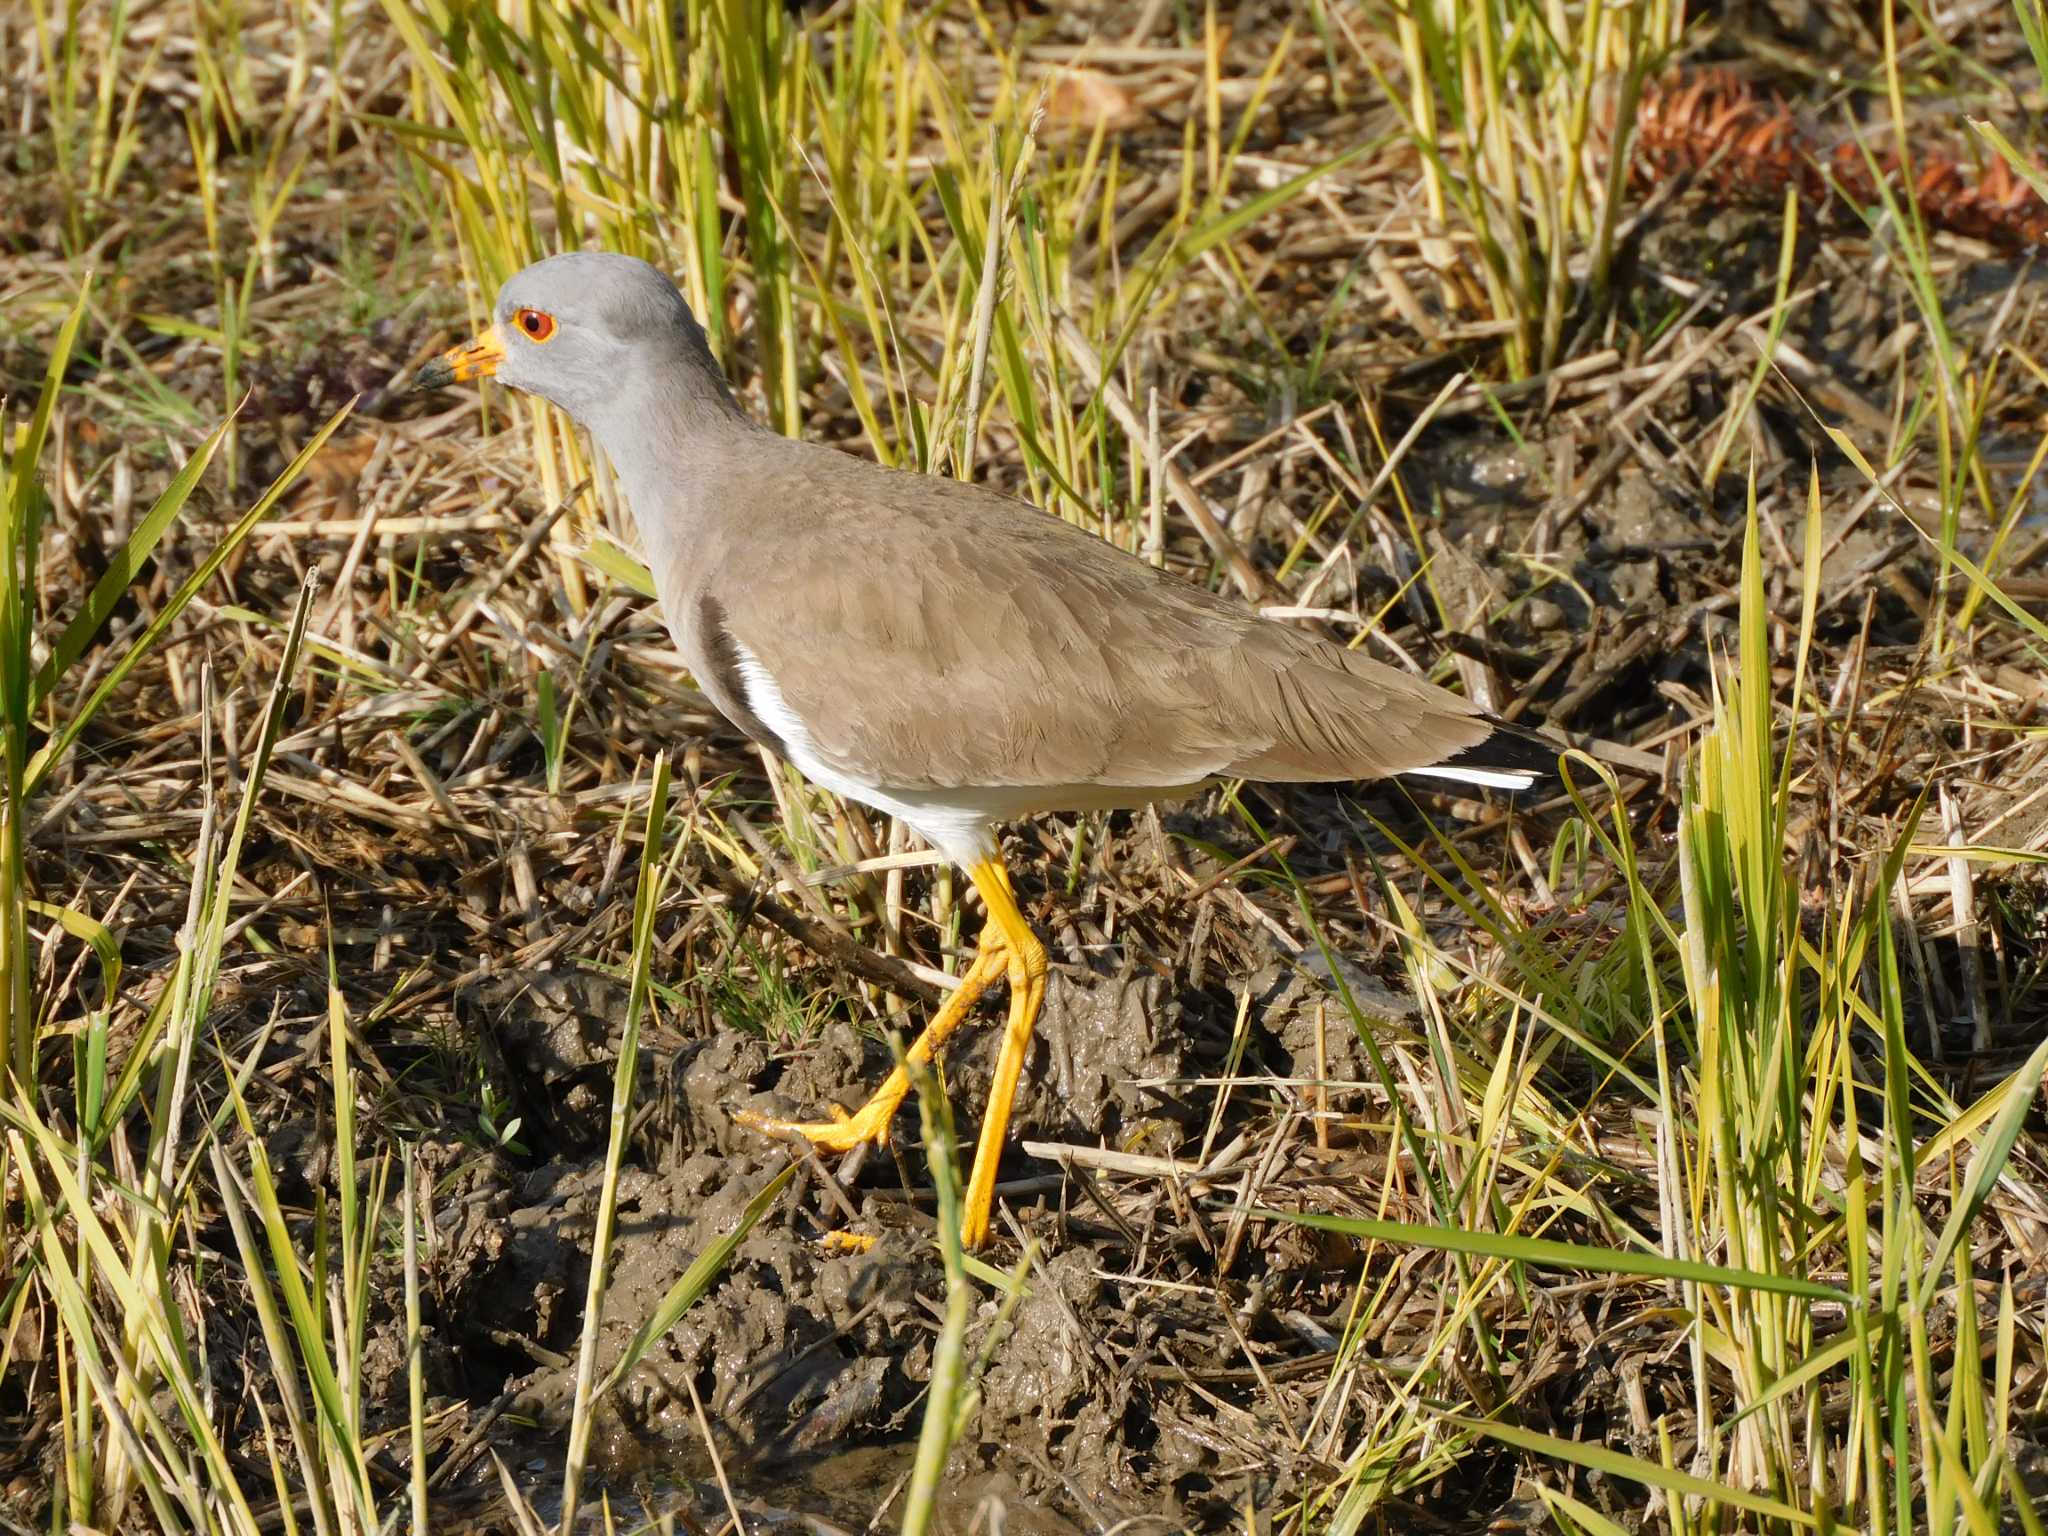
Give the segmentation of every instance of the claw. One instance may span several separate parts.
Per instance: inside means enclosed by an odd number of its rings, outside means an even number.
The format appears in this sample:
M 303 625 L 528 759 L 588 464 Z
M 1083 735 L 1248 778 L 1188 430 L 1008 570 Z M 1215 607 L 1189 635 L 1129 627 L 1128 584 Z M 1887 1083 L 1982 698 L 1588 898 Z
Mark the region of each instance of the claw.
M 759 1133 L 778 1137 L 799 1136 L 822 1150 L 848 1152 L 865 1142 L 881 1143 L 886 1139 L 895 1107 L 872 1102 L 859 1112 L 851 1115 L 838 1106 L 832 1106 L 833 1119 L 825 1122 L 804 1122 L 779 1118 L 744 1110 L 735 1112 L 734 1121 Z
M 974 962 L 962 976 L 959 987 L 907 1051 L 910 1062 L 928 1062 L 990 985 L 1007 976 L 1012 985 L 1012 1017 L 1001 1059 L 1009 1076 L 999 1084 L 1003 1095 L 986 1120 L 969 1190 L 965 1225 L 969 1247 L 985 1241 L 1001 1141 L 1037 1002 L 1043 992 L 1043 953 L 1015 908 L 999 863 L 976 865 L 975 882 L 992 909 L 1004 909 L 1019 937 L 1009 937 L 998 924 L 984 930 Z M 734 1112 L 734 1120 L 752 1130 L 777 1137 L 801 1137 L 823 1151 L 850 1152 L 866 1142 L 883 1143 L 910 1087 L 906 1068 L 899 1065 L 873 1097 L 854 1114 L 832 1104 L 829 1122 L 799 1122 L 747 1111 Z

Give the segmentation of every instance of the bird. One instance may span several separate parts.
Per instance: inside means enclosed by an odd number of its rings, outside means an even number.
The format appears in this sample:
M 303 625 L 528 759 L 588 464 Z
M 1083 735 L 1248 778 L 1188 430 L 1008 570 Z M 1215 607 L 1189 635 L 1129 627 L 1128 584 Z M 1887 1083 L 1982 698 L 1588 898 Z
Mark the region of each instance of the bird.
M 414 385 L 427 390 L 485 376 L 553 402 L 589 432 L 609 458 L 631 509 L 668 632 L 702 692 L 733 725 L 820 785 L 904 822 L 970 879 L 987 912 L 972 960 L 905 1056 L 925 1063 L 999 981 L 1008 985 L 1008 1015 L 959 1222 L 962 1245 L 978 1249 L 989 1237 L 998 1163 L 1048 976 L 1047 953 L 1022 912 L 998 839 L 1003 824 L 1048 813 L 1131 808 L 1183 798 L 1219 781 L 1348 782 L 1405 775 L 1468 789 L 1525 790 L 1556 770 L 1558 747 L 1458 695 L 1183 579 L 1027 502 L 974 483 L 885 467 L 829 446 L 784 436 L 755 421 L 734 395 L 682 293 L 655 265 L 621 254 L 587 251 L 547 256 L 504 281 L 485 330 L 419 368 Z M 859 1110 L 816 1122 L 753 1117 L 754 1128 L 842 1151 L 885 1140 L 911 1082 L 902 1063 Z

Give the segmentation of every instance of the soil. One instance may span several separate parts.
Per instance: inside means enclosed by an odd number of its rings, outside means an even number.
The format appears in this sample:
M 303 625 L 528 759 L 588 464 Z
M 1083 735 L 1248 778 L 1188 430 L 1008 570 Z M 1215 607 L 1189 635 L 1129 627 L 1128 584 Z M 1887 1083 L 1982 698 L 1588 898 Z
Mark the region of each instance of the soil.
M 1191 1157 L 1205 1126 L 1171 1083 L 1219 1069 L 1228 1019 L 1194 1030 L 1159 977 L 1056 969 L 1016 1108 L 1001 1194 L 1014 1228 L 1044 1249 L 983 1384 L 979 1420 L 956 1452 L 949 1478 L 964 1506 L 1007 1486 L 1015 1518 L 1042 1507 L 1035 1530 L 1068 1530 L 1051 1503 L 1113 1521 L 1152 1516 L 1176 1526 L 1224 1515 L 1245 1490 L 1217 1471 L 1209 1434 L 1190 1434 L 1180 1390 L 1145 1366 L 1173 1357 L 1190 1370 L 1227 1368 L 1200 1335 L 1174 1345 L 1170 1310 L 1113 1283 L 1146 1244 L 1173 1244 L 1142 1207 L 1114 1215 L 1072 1195 L 1055 1162 L 1015 1151 L 1025 1141 Z M 779 1212 L 742 1242 L 718 1286 L 659 1343 L 607 1403 L 601 1428 L 605 1463 L 616 1470 L 670 1466 L 703 1446 L 692 1383 L 734 1477 L 819 1514 L 873 1515 L 873 1499 L 843 1496 L 847 1446 L 896 1445 L 907 1468 L 944 1281 L 913 1107 L 905 1108 L 894 1155 L 867 1159 L 871 1179 L 828 1199 L 825 1168 L 812 1161 Z M 438 1360 L 461 1376 L 437 1384 L 475 1400 L 509 1393 L 512 1412 L 547 1431 L 560 1429 L 571 1396 L 593 1206 L 603 1177 L 603 1099 L 625 998 L 617 984 L 545 973 L 494 979 L 471 998 L 528 1106 L 547 1124 L 548 1158 L 471 1160 L 439 1197 Z M 627 1167 L 620 1187 L 618 1245 L 597 1357 L 601 1374 L 689 1262 L 725 1231 L 791 1154 L 732 1121 L 734 1109 L 814 1113 L 830 1102 L 851 1105 L 890 1068 L 887 1047 L 836 1023 L 803 1052 L 775 1060 L 761 1039 L 726 1031 L 692 1043 L 648 1071 L 647 1159 Z M 963 1144 L 971 1144 L 1000 1028 L 1000 1012 L 984 1007 L 989 1020 L 943 1059 Z M 1281 984 L 1275 966 L 1269 989 L 1289 999 L 1261 1013 L 1300 1044 L 1312 980 Z M 1274 1039 L 1258 1053 L 1279 1078 L 1314 1071 Z M 1249 1285 L 1273 1274 L 1275 1258 L 1249 1246 L 1242 1264 Z M 844 1252 L 826 1238 L 834 1230 L 872 1236 L 866 1252 Z M 975 1319 L 975 1350 L 1001 1308 L 992 1291 Z M 1248 1400 L 1246 1432 L 1260 1432 L 1261 1412 Z M 1340 1041 L 1331 1067 L 1351 1060 Z
M 1269 957 L 1237 989 L 1193 990 L 1140 970 L 1056 965 L 1020 1093 L 999 1189 L 1002 1231 L 1040 1254 L 1014 1310 L 986 1287 L 968 1345 L 977 1354 L 1000 1328 L 975 1418 L 948 1467 L 949 1502 L 960 1519 L 998 1497 L 1013 1531 L 1209 1527 L 1245 1504 L 1302 1491 L 1273 1454 L 1292 1439 L 1291 1398 L 1260 1390 L 1260 1373 L 1288 1382 L 1327 1359 L 1349 1290 L 1348 1246 L 1284 1225 L 1236 1220 L 1247 1182 L 1276 1146 L 1315 1158 L 1319 1179 L 1342 1180 L 1362 1150 L 1320 1147 L 1303 1133 L 1309 1081 L 1321 1075 L 1340 1109 L 1370 1068 L 1321 957 Z M 606 1400 L 598 1428 L 597 1466 L 619 1493 L 710 1499 L 700 1403 L 727 1476 L 747 1494 L 749 1516 L 865 1523 L 908 1474 L 944 1284 L 913 1099 L 889 1149 L 830 1170 L 808 1158 L 790 1194 L 738 1247 L 721 1279 Z M 427 1357 L 430 1392 L 498 1406 L 545 1465 L 566 1427 L 604 1149 L 609 1077 L 627 999 L 621 983 L 585 972 L 539 970 L 492 977 L 457 997 L 457 1013 L 486 1038 L 522 1138 L 545 1156 L 427 1135 L 417 1145 L 434 1188 Z M 735 1109 L 786 1113 L 854 1103 L 889 1070 L 889 1048 L 836 1022 L 800 1051 L 772 1052 L 759 1036 L 720 1029 L 646 1064 L 635 1156 L 622 1171 L 616 1253 L 596 1358 L 601 1375 L 680 1274 L 790 1160 L 790 1150 L 734 1122 Z M 942 1061 L 962 1144 L 971 1146 L 1000 1030 L 1000 1007 L 987 1005 Z M 375 1401 L 403 1402 L 402 1317 L 393 1314 L 373 1348 Z M 317 1127 L 274 1131 L 268 1146 L 311 1185 L 329 1172 Z M 1101 1148 L 1178 1164 L 1178 1177 L 1104 1180 L 1085 1160 Z M 1413 1008 L 1373 977 L 1340 959 L 1353 999 L 1398 1027 Z M 1240 1005 L 1250 1024 L 1228 1106 L 1212 1120 Z M 1040 892 L 1031 911 L 1057 929 L 1057 899 Z M 872 1237 L 865 1251 L 845 1251 L 832 1232 Z M 1208 1293 L 1226 1248 L 1225 1285 Z

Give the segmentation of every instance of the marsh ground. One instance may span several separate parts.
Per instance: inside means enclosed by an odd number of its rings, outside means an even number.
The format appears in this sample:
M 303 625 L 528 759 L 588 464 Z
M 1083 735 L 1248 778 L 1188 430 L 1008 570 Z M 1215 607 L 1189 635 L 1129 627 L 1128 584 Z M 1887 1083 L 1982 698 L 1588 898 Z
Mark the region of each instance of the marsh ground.
M 1034 1254 L 1021 1300 L 979 1290 L 969 1339 L 988 1355 L 939 1517 L 958 1530 L 1634 1528 L 1692 1518 L 1632 1474 L 1475 1432 L 1468 1415 L 1838 1512 L 1903 1458 L 1907 1510 L 1960 1498 L 1928 1446 L 1997 1444 L 1984 1499 L 2012 1529 L 2047 1482 L 2048 1184 L 2024 1135 L 1909 1335 L 1920 1429 L 1878 1442 L 1851 1362 L 1773 1390 L 1845 1337 L 1829 1301 L 1760 1329 L 1748 1293 L 1557 1266 L 1496 1267 L 1427 1242 L 1303 1228 L 1271 1211 L 1525 1234 L 1857 1285 L 1847 1221 L 1900 1125 L 1926 1154 L 1882 1205 L 1924 1238 L 1943 1227 L 2002 1085 L 2042 1041 L 2043 666 L 2042 288 L 2034 247 L 1850 209 L 1742 193 L 1727 171 L 1614 178 L 1624 218 L 1603 292 L 1549 339 L 1500 307 L 1472 229 L 1429 203 L 1423 156 L 1387 91 L 1407 57 L 1372 16 L 1321 6 L 870 9 L 897 62 L 871 81 L 881 131 L 834 128 L 859 27 L 846 6 L 804 11 L 789 52 L 816 70 L 770 252 L 742 106 L 692 98 L 713 182 L 680 234 L 574 157 L 487 164 L 396 23 L 409 14 L 450 69 L 485 80 L 490 27 L 392 6 L 151 6 L 0 18 L 12 137 L 0 157 L 0 392 L 27 402 L 87 270 L 95 284 L 43 457 L 42 626 L 61 626 L 213 423 L 239 401 L 234 433 L 48 710 L 86 695 L 314 431 L 353 396 L 345 422 L 134 668 L 26 809 L 43 1119 L 77 1135 L 95 1037 L 115 1077 L 157 1029 L 308 578 L 308 641 L 223 899 L 229 919 L 179 1090 L 223 1144 L 262 1143 L 286 1228 L 312 1263 L 344 1175 L 409 1148 L 419 1171 L 422 1421 L 438 1529 L 514 1528 L 493 1450 L 537 1503 L 558 1478 L 599 1209 L 618 1218 L 599 1369 L 790 1158 L 731 1116 L 857 1102 L 937 989 L 875 981 L 880 956 L 957 969 L 961 892 L 899 833 L 764 763 L 679 671 L 651 604 L 576 552 L 631 525 L 606 479 L 564 512 L 574 452 L 503 395 L 407 394 L 409 371 L 467 330 L 507 198 L 546 241 L 564 221 L 621 218 L 692 282 L 749 404 L 854 451 L 974 471 L 1277 612 L 1456 684 L 1584 750 L 1572 793 L 1510 806 L 1362 786 L 1213 793 L 1177 808 L 1016 828 L 1009 859 L 1056 969 L 1004 1173 L 996 1263 Z M 925 1156 L 909 1114 L 892 1149 L 803 1166 L 716 1283 L 601 1405 L 595 1475 L 623 1507 L 703 1530 L 891 1527 L 911 1462 L 946 1291 Z M 1722 994 L 1678 853 L 1702 794 L 1694 750 L 1762 635 L 1766 732 L 1789 765 L 1766 845 L 1796 909 L 1730 908 L 1728 954 L 1791 955 L 1757 1029 L 1783 1022 L 1777 1131 L 1744 1143 L 1709 1039 Z M 1877 121 L 1887 58 L 1908 61 L 1913 132 L 1938 144 L 2039 85 L 2010 16 L 1981 9 L 1885 40 L 1863 14 L 1731 12 L 1695 27 L 1671 68 L 1728 59 L 1826 124 Z M 203 1170 L 166 1205 L 156 1269 L 184 1315 L 221 1441 L 262 1523 L 283 1520 L 276 1373 L 234 1238 Z M 39 1220 L 16 1184 L 0 1227 L 0 1509 L 15 1529 L 45 1528 L 90 1435 Z M 409 1367 L 400 1245 L 388 1202 L 361 1277 L 361 1335 L 348 1366 L 373 1501 L 403 1499 Z M 666 748 L 678 772 L 629 1155 L 611 1200 L 603 1178 L 649 759 Z M 987 407 L 955 449 L 989 219 L 1010 242 Z M 167 1103 L 151 1089 L 95 1145 L 116 1212 Z M 948 1053 L 944 1083 L 971 1138 L 993 1031 Z M 1879 1126 L 1892 1041 L 1913 1053 L 1906 1118 Z M 54 916 L 83 911 L 117 943 L 114 976 Z M 353 1071 L 354 1165 L 337 1148 L 336 1049 Z M 547 100 L 562 59 L 537 45 L 511 68 Z M 1125 414 L 1105 408 L 1086 359 L 1106 351 Z M 1752 485 L 1759 568 L 1742 590 Z M 1997 1399 L 1973 1430 L 1955 1392 Z M 2009 612 L 1954 557 L 1988 569 Z

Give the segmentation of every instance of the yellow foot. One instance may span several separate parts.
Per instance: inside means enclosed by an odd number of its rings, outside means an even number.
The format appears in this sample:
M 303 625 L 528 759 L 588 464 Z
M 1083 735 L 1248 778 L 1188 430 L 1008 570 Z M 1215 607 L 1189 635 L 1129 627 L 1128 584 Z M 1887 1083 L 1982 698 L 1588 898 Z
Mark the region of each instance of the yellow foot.
M 991 1232 L 991 1205 L 983 1205 L 978 1208 L 971 1206 L 963 1212 L 961 1228 L 961 1241 L 963 1249 L 969 1252 L 977 1251 L 985 1245 Z
M 824 1233 L 819 1242 L 827 1251 L 847 1253 L 865 1253 L 873 1249 L 879 1239 L 875 1236 L 842 1229 L 834 1229 Z
M 759 1133 L 779 1137 L 800 1136 L 822 1150 L 848 1152 L 865 1142 L 882 1143 L 885 1139 L 902 1098 L 879 1095 L 851 1116 L 835 1105 L 832 1109 L 833 1119 L 825 1122 L 803 1122 L 764 1115 L 749 1111 L 737 1111 L 734 1116 L 736 1122 Z

